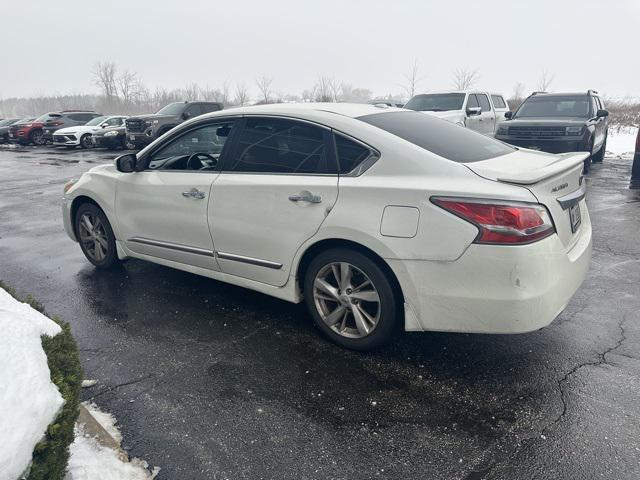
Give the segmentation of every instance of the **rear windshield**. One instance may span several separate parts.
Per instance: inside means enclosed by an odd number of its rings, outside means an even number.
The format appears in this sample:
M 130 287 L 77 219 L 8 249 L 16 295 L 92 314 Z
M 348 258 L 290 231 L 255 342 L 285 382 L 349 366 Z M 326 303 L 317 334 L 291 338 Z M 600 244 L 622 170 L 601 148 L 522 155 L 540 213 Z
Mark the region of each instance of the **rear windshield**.
M 523 103 L 514 116 L 514 117 L 573 117 L 588 118 L 590 115 L 589 98 L 585 96 L 556 96 L 536 95 L 528 99 Z
M 107 117 L 105 116 L 99 116 L 101 117 L 97 117 L 89 121 L 84 125 L 88 126 L 96 126 L 98 125 L 107 119 Z
M 386 131 L 444 158 L 461 163 L 467 163 L 485 160 L 514 152 L 516 149 L 496 140 L 450 122 L 417 112 L 390 112 L 366 115 L 357 118 L 362 121 Z
M 423 94 L 415 96 L 406 103 L 405 108 L 416 111 L 438 111 L 461 110 L 464 102 L 465 94 L 463 93 L 451 93 L 449 94 Z

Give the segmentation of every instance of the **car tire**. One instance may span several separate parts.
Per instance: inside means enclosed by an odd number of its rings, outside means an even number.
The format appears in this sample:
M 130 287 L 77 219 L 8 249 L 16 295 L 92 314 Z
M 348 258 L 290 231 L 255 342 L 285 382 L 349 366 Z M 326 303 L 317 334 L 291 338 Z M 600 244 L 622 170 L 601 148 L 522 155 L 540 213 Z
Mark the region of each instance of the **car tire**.
M 75 216 L 74 221 L 76 235 L 82 250 L 88 260 L 97 267 L 104 269 L 109 268 L 119 263 L 116 246 L 115 237 L 111 226 L 104 212 L 96 205 L 92 203 L 84 203 L 78 209 Z
M 312 259 L 306 270 L 304 280 L 304 300 L 315 324 L 328 339 L 345 348 L 361 351 L 365 351 L 377 348 L 391 339 L 402 316 L 399 297 L 388 274 L 370 257 L 353 249 L 336 248 L 322 252 Z
M 33 131 L 32 131 L 29 136 L 29 142 L 32 143 L 37 146 L 41 146 L 46 144 L 46 140 L 44 138 L 44 134 L 42 130 L 38 129 L 37 129 Z
M 92 148 L 91 138 L 91 134 L 85 134 L 81 136 L 80 140 L 80 144 L 81 148 L 86 149 Z

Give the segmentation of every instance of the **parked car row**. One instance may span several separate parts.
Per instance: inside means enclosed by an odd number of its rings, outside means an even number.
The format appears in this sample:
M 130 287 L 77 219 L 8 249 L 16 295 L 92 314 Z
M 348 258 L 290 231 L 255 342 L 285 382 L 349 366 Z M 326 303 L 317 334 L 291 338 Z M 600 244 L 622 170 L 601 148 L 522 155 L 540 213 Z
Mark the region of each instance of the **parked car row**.
M 557 93 L 535 92 L 520 105 L 515 112 L 510 111 L 502 94 L 470 90 L 429 93 L 416 95 L 407 102 L 405 108 L 426 113 L 449 121 L 519 147 L 551 153 L 584 152 L 591 153 L 584 163 L 584 170 L 588 171 L 592 162 L 597 163 L 604 161 L 608 128 L 608 112 L 604 108 L 604 103 L 596 91 L 592 90 L 580 93 Z

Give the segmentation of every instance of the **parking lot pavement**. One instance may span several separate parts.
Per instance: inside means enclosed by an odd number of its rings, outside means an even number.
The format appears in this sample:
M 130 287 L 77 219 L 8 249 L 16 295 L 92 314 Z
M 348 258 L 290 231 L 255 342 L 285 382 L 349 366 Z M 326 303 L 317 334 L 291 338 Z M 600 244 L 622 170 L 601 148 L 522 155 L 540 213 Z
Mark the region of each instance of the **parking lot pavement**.
M 80 350 L 86 377 L 100 380 L 82 395 L 118 416 L 128 452 L 162 468 L 158 479 L 255 478 L 273 479 L 330 478 L 529 479 L 640 478 L 640 194 L 628 191 L 629 161 L 608 159 L 590 173 L 588 201 L 594 229 L 593 263 L 588 277 L 564 313 L 549 327 L 531 334 L 508 336 L 429 333 L 404 335 L 391 346 L 373 354 L 351 353 L 326 342 L 315 332 L 303 308 L 222 283 L 132 259 L 115 271 L 97 271 L 84 259 L 78 246 L 66 237 L 61 224 L 59 202 L 64 181 L 116 156 L 105 152 L 46 148 L 0 149 L 0 278 L 23 294 L 32 293 L 50 313 L 71 322 Z

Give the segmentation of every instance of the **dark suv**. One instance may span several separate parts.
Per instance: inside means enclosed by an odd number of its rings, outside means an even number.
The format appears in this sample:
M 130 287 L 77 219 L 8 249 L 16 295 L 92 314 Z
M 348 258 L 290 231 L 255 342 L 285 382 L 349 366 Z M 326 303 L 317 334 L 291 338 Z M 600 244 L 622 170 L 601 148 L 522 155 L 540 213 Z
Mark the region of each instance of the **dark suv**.
M 223 109 L 223 104 L 216 102 L 184 102 L 170 103 L 154 114 L 142 115 L 126 119 L 126 133 L 129 141 L 134 144 L 138 148 L 142 148 L 174 127 L 188 119 L 207 113 L 217 111 Z
M 553 153 L 584 151 L 592 153 L 585 163 L 585 171 L 589 170 L 591 162 L 603 162 L 606 146 L 609 114 L 597 92 L 590 90 L 584 93 L 552 93 L 536 92 L 527 98 L 515 112 L 507 112 L 505 116 L 507 120 L 499 124 L 496 131 L 495 138 L 513 145 Z

